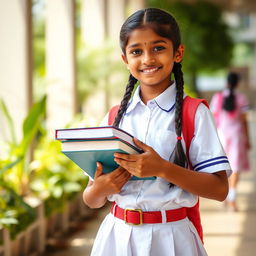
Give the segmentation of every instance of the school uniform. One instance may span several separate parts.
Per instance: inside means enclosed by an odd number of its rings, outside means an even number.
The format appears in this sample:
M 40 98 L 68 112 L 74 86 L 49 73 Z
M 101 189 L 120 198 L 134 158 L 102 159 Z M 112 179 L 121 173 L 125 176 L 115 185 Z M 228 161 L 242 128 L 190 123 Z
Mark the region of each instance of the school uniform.
M 250 170 L 249 160 L 249 156 L 248 154 L 249 150 L 246 143 L 246 134 L 244 129 L 244 125 L 241 119 L 241 115 L 249 111 L 249 104 L 244 94 L 239 92 L 235 91 L 236 103 L 236 107 L 234 111 L 230 112 L 226 111 L 222 107 L 224 97 L 228 96 L 229 90 L 225 89 L 223 92 L 219 92 L 214 95 L 211 102 L 211 109 L 214 114 L 215 112 L 217 128 L 219 133 L 220 139 L 230 162 L 231 167 L 233 172 L 242 172 Z
M 196 204 L 198 197 L 181 189 L 179 186 L 170 186 L 171 183 L 159 177 L 154 180 L 144 180 L 128 181 L 123 187 L 120 193 L 109 196 L 108 200 L 112 202 L 116 202 L 117 206 L 123 209 L 129 208 L 134 209 L 140 209 L 143 211 L 161 211 L 162 223 L 154 224 L 145 224 L 137 226 L 127 224 L 122 220 L 114 216 L 115 209 L 107 215 L 98 232 L 91 255 L 96 256 L 106 255 L 117 256 L 153 256 L 157 255 L 166 256 L 202 256 L 207 255 L 205 250 L 194 226 L 186 217 L 177 221 L 167 222 L 166 211 L 186 207 L 191 207 Z M 175 132 L 174 121 L 176 88 L 175 83 L 157 97 L 149 102 L 145 105 L 141 100 L 139 94 L 140 87 L 138 87 L 132 99 L 120 124 L 120 128 L 125 130 L 146 144 L 152 147 L 162 158 L 173 161 L 173 153 L 177 137 Z M 203 103 L 199 105 L 195 118 L 195 135 L 191 143 L 189 155 L 190 159 L 195 171 L 211 173 L 223 170 L 227 170 L 227 174 L 230 175 L 230 166 L 219 140 L 211 113 Z M 101 125 L 107 125 L 107 116 Z

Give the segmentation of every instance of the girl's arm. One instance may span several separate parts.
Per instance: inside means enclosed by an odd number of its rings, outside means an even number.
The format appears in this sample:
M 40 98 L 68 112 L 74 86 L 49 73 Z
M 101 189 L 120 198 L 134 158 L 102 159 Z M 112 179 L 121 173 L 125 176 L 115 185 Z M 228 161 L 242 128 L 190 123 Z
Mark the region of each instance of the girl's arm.
M 247 113 L 243 113 L 241 116 L 241 120 L 245 134 L 246 138 L 246 141 L 247 149 L 250 149 L 250 140 L 249 131 L 247 117 Z
M 166 160 L 160 157 L 154 149 L 135 139 L 134 140 L 138 147 L 142 148 L 146 152 L 139 155 L 128 155 L 117 153 L 115 155 L 115 161 L 133 175 L 141 177 L 157 176 L 163 178 L 189 192 L 199 196 L 217 200 L 222 201 L 226 198 L 228 191 L 228 180 L 225 170 L 214 173 L 207 173 L 199 172 L 191 170 L 181 167 Z
M 221 201 L 225 200 L 228 192 L 228 181 L 226 171 L 221 171 L 214 173 L 209 173 L 199 172 L 183 168 L 169 162 L 165 161 L 165 166 L 159 176 L 166 179 L 187 191 L 202 197 L 213 199 Z
M 121 167 L 118 167 L 117 169 L 110 173 L 104 174 L 102 173 L 103 167 L 100 163 L 97 163 L 97 167 L 94 179 L 94 181 L 89 181 L 89 183 L 83 193 L 83 202 L 91 208 L 99 208 L 105 205 L 105 204 L 107 200 L 107 196 L 117 193 L 119 193 L 124 184 L 129 180 L 131 176 L 130 173 Z

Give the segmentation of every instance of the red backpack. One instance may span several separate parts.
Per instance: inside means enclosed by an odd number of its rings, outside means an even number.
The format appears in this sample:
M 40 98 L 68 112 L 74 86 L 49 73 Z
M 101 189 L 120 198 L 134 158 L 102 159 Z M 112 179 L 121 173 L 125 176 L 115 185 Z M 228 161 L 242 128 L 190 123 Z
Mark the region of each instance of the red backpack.
M 193 98 L 186 96 L 183 101 L 182 114 L 183 126 L 182 130 L 183 136 L 186 146 L 186 150 L 188 161 L 189 159 L 189 150 L 192 139 L 194 135 L 194 121 L 197 108 L 201 102 L 202 103 L 205 104 L 209 109 L 209 106 L 206 100 Z M 197 203 L 195 206 L 187 208 L 187 215 L 190 221 L 192 222 L 196 229 L 203 243 L 203 232 L 201 222 L 199 207 L 199 199 Z M 109 112 L 108 122 L 109 126 L 113 124 L 119 108 L 119 105 L 115 105 L 117 106 L 112 107 Z M 189 160 L 189 165 L 192 170 L 192 166 Z

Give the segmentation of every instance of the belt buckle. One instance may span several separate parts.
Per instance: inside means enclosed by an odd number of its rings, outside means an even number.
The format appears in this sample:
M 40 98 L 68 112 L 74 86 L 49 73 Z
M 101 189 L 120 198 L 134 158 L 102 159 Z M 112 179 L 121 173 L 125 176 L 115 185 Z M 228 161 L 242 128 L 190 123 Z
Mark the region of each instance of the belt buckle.
M 125 209 L 124 210 L 124 220 L 126 224 L 138 226 L 138 225 L 142 225 L 143 223 L 143 211 L 140 209 L 131 209 L 127 208 Z M 128 211 L 132 211 L 140 213 L 139 214 L 139 218 L 140 222 L 138 224 L 132 223 L 127 221 L 127 213 Z

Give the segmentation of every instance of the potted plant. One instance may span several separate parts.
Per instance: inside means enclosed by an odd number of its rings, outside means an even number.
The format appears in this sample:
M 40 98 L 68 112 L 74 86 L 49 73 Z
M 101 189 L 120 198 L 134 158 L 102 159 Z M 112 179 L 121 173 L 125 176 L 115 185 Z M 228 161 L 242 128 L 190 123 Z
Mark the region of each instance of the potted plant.
M 44 97 L 32 107 L 28 115 L 23 122 L 23 136 L 20 141 L 17 141 L 14 131 L 14 123 L 3 101 L 0 101 L 0 109 L 6 118 L 11 136 L 10 141 L 5 142 L 1 141 L 0 170 L 0 192 L 2 200 L 1 201 L 1 214 L 3 218 L 1 221 L 1 226 L 8 230 L 9 238 L 11 241 L 12 255 L 16 255 L 20 251 L 29 249 L 28 242 L 28 236 L 25 232 L 39 216 L 38 214 L 39 204 L 35 208 L 25 201 L 28 201 L 26 197 L 29 193 L 29 177 L 28 166 L 30 155 L 29 155 L 32 142 L 38 132 L 42 120 L 44 116 L 45 110 L 46 97 Z M 23 244 L 26 244 L 26 248 L 24 248 Z M 26 243 L 23 243 L 24 238 Z M 41 245 L 41 251 L 43 250 Z

